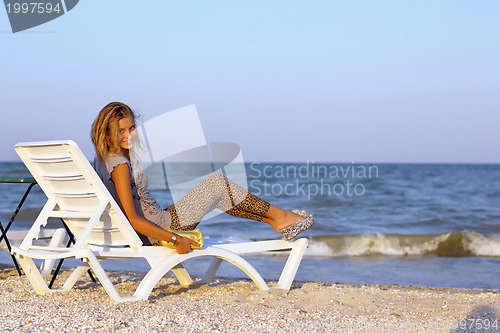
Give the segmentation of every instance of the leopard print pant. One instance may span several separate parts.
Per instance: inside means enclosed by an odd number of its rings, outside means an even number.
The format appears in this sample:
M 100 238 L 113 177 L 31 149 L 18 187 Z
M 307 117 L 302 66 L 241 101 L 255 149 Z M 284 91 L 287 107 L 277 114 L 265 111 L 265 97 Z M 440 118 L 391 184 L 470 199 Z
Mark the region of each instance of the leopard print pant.
M 185 195 L 177 202 L 166 209 L 171 214 L 171 229 L 176 230 L 191 230 L 195 229 L 205 215 L 214 209 L 217 208 L 233 216 L 259 221 L 263 221 L 263 218 L 271 206 L 269 203 L 261 199 L 219 173 L 214 173 L 202 181 Z

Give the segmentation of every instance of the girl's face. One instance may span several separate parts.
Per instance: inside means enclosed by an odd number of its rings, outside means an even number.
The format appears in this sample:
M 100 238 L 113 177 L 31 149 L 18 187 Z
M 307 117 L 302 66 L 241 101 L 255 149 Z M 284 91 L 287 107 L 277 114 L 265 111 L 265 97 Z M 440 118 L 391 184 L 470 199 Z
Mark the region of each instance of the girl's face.
M 135 120 L 131 117 L 127 117 L 119 120 L 118 123 L 118 147 L 122 150 L 128 150 L 132 148 L 134 138 L 136 134 L 135 131 Z

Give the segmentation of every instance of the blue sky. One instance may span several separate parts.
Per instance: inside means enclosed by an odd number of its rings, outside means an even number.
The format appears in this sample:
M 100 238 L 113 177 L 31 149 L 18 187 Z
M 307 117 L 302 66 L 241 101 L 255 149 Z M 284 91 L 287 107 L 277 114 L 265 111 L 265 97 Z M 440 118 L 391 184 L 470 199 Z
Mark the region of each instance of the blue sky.
M 12 147 L 16 142 L 61 139 L 74 139 L 91 159 L 93 155 L 89 134 L 90 125 L 101 108 L 110 101 L 122 101 L 133 107 L 146 120 L 169 110 L 196 103 L 208 141 L 228 141 L 240 144 L 245 161 L 390 162 L 500 163 L 498 144 L 500 140 L 500 2 L 496 0 L 358 1 L 112 1 L 84 0 L 65 15 L 43 25 L 13 35 L 4 9 L 0 9 L 0 96 L 3 126 L 0 136 L 0 160 L 18 160 Z

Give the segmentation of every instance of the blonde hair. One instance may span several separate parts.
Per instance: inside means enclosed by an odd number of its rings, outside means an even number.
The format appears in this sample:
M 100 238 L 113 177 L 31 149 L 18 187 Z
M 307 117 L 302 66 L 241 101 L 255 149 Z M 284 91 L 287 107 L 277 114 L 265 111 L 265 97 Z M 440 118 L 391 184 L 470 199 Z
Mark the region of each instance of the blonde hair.
M 124 118 L 131 117 L 135 123 L 136 115 L 128 105 L 120 102 L 111 102 L 104 107 L 99 113 L 97 117 L 94 121 L 91 128 L 91 139 L 95 148 L 97 158 L 102 162 L 106 155 L 112 152 L 119 152 L 120 150 L 118 144 L 118 128 L 119 130 L 118 122 Z M 130 159 L 129 151 L 126 151 L 126 157 Z

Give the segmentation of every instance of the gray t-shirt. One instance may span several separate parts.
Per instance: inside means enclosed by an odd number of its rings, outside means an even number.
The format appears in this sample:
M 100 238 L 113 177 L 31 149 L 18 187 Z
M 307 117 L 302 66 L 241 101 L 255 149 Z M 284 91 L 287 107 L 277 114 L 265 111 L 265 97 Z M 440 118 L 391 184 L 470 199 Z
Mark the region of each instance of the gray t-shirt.
M 100 162 L 96 157 L 94 160 L 94 168 L 108 190 L 117 203 L 120 205 L 120 201 L 116 191 L 114 183 L 111 178 L 111 173 L 117 165 L 123 164 L 127 164 L 131 170 L 130 179 L 130 183 L 135 209 L 138 215 L 163 228 L 169 228 L 171 224 L 171 218 L 169 212 L 162 209 L 147 190 L 147 175 L 140 167 L 132 165 L 129 159 L 120 154 L 109 154 L 104 159 L 104 164 Z M 139 234 L 143 242 L 147 244 L 146 240 L 153 244 L 157 239 Z

